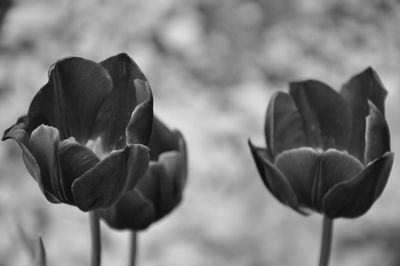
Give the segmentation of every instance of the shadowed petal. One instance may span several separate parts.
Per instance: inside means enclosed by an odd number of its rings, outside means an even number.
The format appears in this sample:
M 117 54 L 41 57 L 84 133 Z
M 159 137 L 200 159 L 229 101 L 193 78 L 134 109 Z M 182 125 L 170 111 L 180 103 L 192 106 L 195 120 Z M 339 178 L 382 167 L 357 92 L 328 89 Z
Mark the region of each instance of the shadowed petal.
M 153 97 L 149 86 L 147 82 L 144 82 L 140 80 L 135 80 L 135 86 L 139 87 L 143 86 L 147 88 L 149 93 L 150 97 L 138 105 L 134 110 L 131 116 L 131 118 L 126 128 L 126 142 L 129 144 L 139 144 L 148 145 L 150 138 L 152 129 L 153 119 Z
M 155 162 L 151 162 L 146 173 L 138 182 L 135 188 L 126 194 L 112 207 L 101 212 L 102 217 L 107 221 L 107 223 L 117 229 L 124 229 L 139 230 L 147 228 L 151 223 L 159 219 L 167 213 L 169 208 L 169 204 L 167 194 L 171 188 L 170 182 L 166 176 L 165 170 L 161 164 Z
M 174 199 L 173 201 L 175 206 L 180 200 L 182 196 L 182 192 L 186 182 L 188 173 L 188 159 L 186 143 L 182 133 L 178 130 L 174 130 L 173 133 L 178 136 L 179 142 L 179 146 L 176 151 L 171 151 L 162 153 L 159 157 L 158 161 L 164 168 L 166 172 L 167 178 L 169 178 L 173 184 L 173 191 L 172 191 Z
M 100 210 L 100 215 L 106 222 L 111 227 L 119 230 L 126 229 L 134 230 L 134 231 L 146 229 L 155 219 L 155 213 L 154 208 L 152 203 L 143 196 L 141 192 L 135 189 L 125 194 L 118 202 L 118 203 L 110 208 L 104 210 Z
M 133 81 L 138 79 L 145 82 L 147 80 L 135 62 L 125 53 L 122 53 L 104 60 L 100 63 L 108 72 L 112 79 L 113 89 L 99 111 L 96 122 L 97 128 L 97 134 L 101 135 L 105 150 L 109 151 L 115 149 L 119 149 L 125 146 L 126 142 L 125 130 L 128 124 L 131 119 L 131 115 L 137 104 L 136 89 L 137 83 Z M 152 99 L 150 94 L 150 104 L 145 104 L 147 110 L 147 105 L 150 105 L 151 111 L 152 113 Z M 151 125 L 151 117 L 146 116 L 144 117 L 150 120 L 149 124 Z M 139 120 L 143 123 L 143 117 Z M 139 114 L 143 115 L 143 111 Z
M 155 220 L 159 220 L 169 213 L 178 205 L 182 198 L 182 192 L 186 179 L 187 172 L 186 159 L 186 148 L 182 139 L 180 151 L 170 151 L 161 154 L 158 162 L 152 162 L 146 175 L 138 182 L 137 189 L 142 192 L 144 196 L 152 202 L 155 210 Z
M 72 137 L 63 141 L 59 144 L 58 151 L 58 155 L 60 163 L 62 174 L 62 180 L 60 180 L 60 184 L 64 197 L 68 202 L 73 203 L 74 201 L 71 189 L 72 184 L 75 180 L 95 166 L 100 160 L 99 159 L 94 152 L 87 147 L 82 145 L 77 142 Z
M 263 180 L 264 181 L 265 172 L 264 165 L 263 161 L 267 161 L 271 162 L 272 160 L 272 155 L 270 155 L 270 151 L 266 148 L 256 147 L 258 146 L 253 145 L 250 139 L 248 139 L 248 144 L 254 160 L 258 171 Z M 264 183 L 268 188 L 269 189 L 267 182 L 264 182 Z
M 382 156 L 385 152 L 390 151 L 390 135 L 388 126 L 384 117 L 375 105 L 371 102 L 369 102 L 370 109 L 366 124 L 366 141 L 365 156 L 364 160 L 365 164 L 367 164 L 372 161 Z
M 383 156 L 367 166 L 359 175 L 352 179 L 338 184 L 328 191 L 323 201 L 323 205 L 324 213 L 330 218 L 344 217 L 349 218 L 355 218 L 360 216 L 367 212 L 374 202 L 381 194 L 385 186 L 391 170 L 393 161 L 393 152 L 386 152 Z
M 384 102 L 387 95 L 387 91 L 385 88 L 376 72 L 370 66 L 368 68 L 351 78 L 343 87 L 341 93 L 349 103 L 353 104 L 357 107 L 359 107 L 366 104 L 368 99 L 369 100 L 374 103 L 383 115 L 385 113 L 384 106 Z
M 316 206 L 313 203 L 313 188 L 315 184 L 319 179 L 320 159 L 318 153 L 314 149 L 306 147 L 286 151 L 278 155 L 275 162 L 276 167 L 282 172 L 290 184 L 293 190 L 296 195 L 300 205 L 308 208 Z
M 73 135 L 79 143 L 86 143 L 88 139 L 92 136 L 97 113 L 100 106 L 108 94 L 111 90 L 111 78 L 104 68 L 92 61 L 76 57 L 70 57 L 57 62 L 51 70 L 48 83 L 37 93 L 32 101 L 28 112 L 29 122 L 29 126 L 28 131 L 32 130 L 41 124 L 44 124 L 56 127 L 60 132 L 61 139 L 65 139 Z
M 76 205 L 83 211 L 87 211 L 99 208 L 105 208 L 109 207 L 122 197 L 124 193 L 132 189 L 140 177 L 144 174 L 147 169 L 149 161 L 148 148 L 142 145 L 139 144 L 135 145 L 130 145 L 124 149 L 113 152 L 101 161 L 95 166 L 73 182 L 72 187 L 72 191 Z
M 313 188 L 313 205 L 317 207 L 318 210 L 322 210 L 322 202 L 323 198 L 328 191 L 335 185 L 344 181 L 349 180 L 355 177 L 362 172 L 363 168 L 362 163 L 352 156 L 346 152 L 342 152 L 334 149 L 330 149 L 323 153 L 321 159 L 320 178 L 314 183 Z
M 171 151 L 160 154 L 159 162 L 151 162 L 146 174 L 139 180 L 135 188 L 120 199 L 117 204 L 108 209 L 101 212 L 103 217 L 110 226 L 117 229 L 121 229 L 142 230 L 146 228 L 152 223 L 160 219 L 169 213 L 181 201 L 183 187 L 186 180 L 187 170 L 186 148 L 183 137 L 180 132 L 176 131 L 180 138 L 179 151 Z
M 162 153 L 166 151 L 177 150 L 179 149 L 179 140 L 178 135 L 171 130 L 156 117 L 155 116 L 153 120 L 152 131 L 151 136 L 149 144 L 150 152 L 150 156 L 151 160 L 158 160 L 158 156 Z
M 155 220 L 162 218 L 165 214 L 169 212 L 172 204 L 170 194 L 172 194 L 173 185 L 171 181 L 168 177 L 166 173 L 165 169 L 160 163 L 156 162 L 151 162 L 147 172 L 144 177 L 140 179 L 136 187 L 136 189 L 142 193 L 144 197 L 152 203 L 154 210 L 155 217 L 154 215 Z
M 52 189 L 51 183 L 53 167 L 57 167 L 54 157 L 46 156 L 46 153 L 55 154 L 54 147 L 55 143 L 49 143 L 45 146 L 41 147 L 42 151 L 37 150 L 34 154 L 39 153 L 39 157 L 42 158 L 40 162 L 48 157 L 49 161 L 45 160 L 40 166 L 38 161 L 29 149 L 29 134 L 26 129 L 27 127 L 26 120 L 28 119 L 24 116 L 18 120 L 17 124 L 6 130 L 3 137 L 3 141 L 10 138 L 17 142 L 23 153 L 23 158 L 26 168 L 30 174 L 37 182 L 42 192 L 49 201 L 53 203 L 57 203 L 61 201 L 57 197 L 51 193 Z M 37 138 L 40 141 L 49 139 L 55 142 L 59 141 L 58 138 L 58 133 L 53 132 L 45 126 L 43 126 L 38 128 L 39 132 L 35 131 L 33 135 L 35 143 Z M 41 132 L 47 133 L 42 139 L 36 135 Z M 40 143 L 37 145 L 40 147 Z M 33 146 L 37 146 L 34 143 Z
M 276 92 L 270 101 L 267 112 L 265 124 L 265 133 L 267 145 L 274 158 L 278 154 L 285 150 L 305 146 L 306 138 L 303 127 L 303 123 L 297 108 L 293 99 L 289 94 L 282 92 Z
M 351 143 L 348 149 L 349 152 L 355 156 L 361 161 L 363 162 L 364 158 L 366 117 L 369 112 L 368 99 L 384 114 L 384 103 L 387 93 L 375 71 L 371 68 L 367 68 L 367 69 L 351 78 L 343 87 L 340 93 L 348 104 L 352 111 L 353 121 L 353 129 Z
M 163 171 L 159 171 L 159 175 L 163 182 L 160 182 L 162 194 L 164 197 L 162 201 L 162 205 L 159 209 L 162 211 L 157 216 L 161 218 L 170 212 L 181 201 L 183 188 L 185 184 L 187 176 L 186 163 L 182 154 L 176 151 L 169 151 L 171 152 L 166 152 L 160 155 L 159 162 L 163 169 Z
M 348 146 L 351 139 L 352 123 L 351 111 L 345 101 L 339 94 L 324 83 L 314 80 L 290 83 L 290 93 L 293 97 L 303 121 L 304 129 L 306 133 L 308 146 L 315 147 L 322 147 L 323 149 L 334 148 L 341 150 L 345 150 Z
M 281 171 L 273 166 L 271 162 L 267 160 L 265 152 L 261 149 L 254 146 L 249 139 L 248 143 L 252 154 L 261 177 L 265 185 L 276 198 L 283 203 L 290 206 L 295 210 L 303 214 L 306 214 L 301 210 L 299 208 L 299 203 L 298 198 L 295 193 L 293 188 L 284 175 Z
M 44 191 L 51 192 L 59 201 L 68 202 L 63 196 L 63 193 L 61 183 L 62 176 L 59 170 L 57 151 L 57 147 L 60 140 L 59 137 L 59 133 L 57 129 L 49 126 L 42 125 L 35 129 L 32 133 L 29 141 L 27 147 L 36 161 L 40 169 L 39 173 L 36 172 L 35 166 L 28 156 L 25 156 L 24 160 L 29 172 L 33 172 L 36 176 L 34 176 L 39 184 L 43 186 Z M 33 166 L 33 168 L 29 167 Z
M 185 141 L 183 135 L 178 130 L 174 130 L 173 132 L 179 140 L 179 148 L 175 151 L 169 151 L 162 153 L 159 157 L 158 163 L 154 165 L 154 169 L 149 169 L 149 174 L 155 175 L 154 179 L 159 179 L 159 181 L 153 182 L 159 184 L 161 193 L 161 199 L 160 206 L 155 206 L 156 214 L 156 219 L 160 219 L 169 213 L 179 204 L 182 198 L 183 189 L 187 179 L 187 150 Z M 141 190 L 141 184 L 138 184 L 138 188 L 146 195 L 143 187 Z M 152 202 L 156 205 L 156 201 Z

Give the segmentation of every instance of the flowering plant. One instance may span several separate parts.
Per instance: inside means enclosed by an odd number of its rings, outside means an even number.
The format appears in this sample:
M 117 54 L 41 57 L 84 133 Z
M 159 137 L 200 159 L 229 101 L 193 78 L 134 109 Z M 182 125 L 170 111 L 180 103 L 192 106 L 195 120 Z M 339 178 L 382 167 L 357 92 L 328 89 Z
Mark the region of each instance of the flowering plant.
M 352 78 L 338 93 L 322 82 L 314 80 L 291 83 L 289 93 L 283 92 L 275 93 L 268 106 L 265 125 L 266 148 L 255 147 L 249 140 L 250 147 L 259 172 L 266 186 L 278 200 L 304 215 L 310 210 L 320 212 L 331 218 L 343 217 L 354 218 L 364 214 L 381 194 L 389 176 L 393 161 L 393 154 L 390 150 L 390 140 L 389 131 L 384 114 L 384 100 L 387 93 L 374 70 L 368 69 Z
M 356 218 L 366 213 L 381 194 L 387 182 L 392 167 L 394 154 L 390 150 L 390 136 L 384 113 L 384 103 L 387 93 L 376 73 L 371 67 L 347 81 L 339 93 L 320 81 L 312 80 L 291 83 L 289 92 L 276 92 L 268 104 L 265 125 L 266 148 L 256 147 L 249 139 L 249 146 L 259 173 L 268 190 L 281 202 L 302 214 L 308 214 L 312 211 L 324 214 L 320 262 L 320 266 L 328 266 L 332 234 L 333 219 L 341 217 Z
M 61 202 L 74 205 L 84 211 L 109 207 L 118 201 L 127 191 L 131 190 L 146 171 L 149 163 L 149 150 L 147 146 L 150 137 L 153 117 L 153 100 L 151 91 L 143 74 L 131 58 L 125 54 L 120 54 L 98 63 L 78 57 L 65 58 L 55 63 L 50 70 L 48 83 L 36 94 L 31 103 L 27 114 L 18 119 L 17 123 L 5 131 L 3 140 L 11 138 L 17 142 L 22 150 L 26 168 L 38 183 L 40 188 L 48 200 L 53 203 Z
M 134 189 L 125 194 L 115 205 L 108 209 L 105 209 L 100 212 L 100 216 L 112 227 L 116 229 L 127 229 L 135 231 L 145 229 L 152 223 L 162 218 L 171 212 L 180 202 L 182 198 L 182 193 L 187 177 L 187 154 L 185 141 L 183 136 L 178 130 L 171 130 L 167 127 L 158 119 L 154 117 L 152 133 L 149 144 L 151 161 L 148 170 L 143 178 L 140 179 Z

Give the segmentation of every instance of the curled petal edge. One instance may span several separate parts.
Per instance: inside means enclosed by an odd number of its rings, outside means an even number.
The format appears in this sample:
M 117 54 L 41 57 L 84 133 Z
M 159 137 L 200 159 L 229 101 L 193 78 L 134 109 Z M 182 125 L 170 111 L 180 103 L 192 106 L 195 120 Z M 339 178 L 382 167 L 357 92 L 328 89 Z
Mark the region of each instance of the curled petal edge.
M 250 149 L 261 177 L 264 183 L 270 191 L 278 200 L 284 204 L 289 206 L 296 211 L 304 215 L 309 215 L 306 211 L 301 209 L 296 195 L 293 189 L 288 181 L 281 171 L 275 167 L 272 163 L 267 160 L 266 157 L 259 153 L 260 148 L 258 148 L 252 144 L 251 140 L 249 138 L 248 142 Z
M 384 116 L 374 104 L 370 101 L 368 101 L 369 107 L 369 114 L 366 118 L 365 151 L 364 157 L 364 161 L 366 165 L 378 158 L 382 156 L 385 152 L 390 151 L 390 135 L 389 128 L 386 121 Z
M 144 82 L 147 91 L 149 95 L 149 98 L 137 105 L 133 111 L 125 131 L 127 144 L 139 144 L 148 145 L 152 131 L 153 117 L 153 97 L 152 92 L 148 84 L 148 82 Z M 141 83 L 137 80 L 135 80 L 135 84 Z M 140 86 L 139 84 L 134 86 Z
M 28 148 L 27 143 L 29 142 L 30 134 L 25 130 L 26 124 L 22 123 L 19 123 L 6 130 L 2 139 L 3 141 L 8 139 L 12 139 L 18 144 L 21 149 L 23 154 L 23 158 L 25 166 L 29 173 L 36 181 L 41 191 L 45 195 L 46 199 L 53 203 L 60 203 L 60 200 L 55 196 L 44 188 L 40 167 L 36 159 Z

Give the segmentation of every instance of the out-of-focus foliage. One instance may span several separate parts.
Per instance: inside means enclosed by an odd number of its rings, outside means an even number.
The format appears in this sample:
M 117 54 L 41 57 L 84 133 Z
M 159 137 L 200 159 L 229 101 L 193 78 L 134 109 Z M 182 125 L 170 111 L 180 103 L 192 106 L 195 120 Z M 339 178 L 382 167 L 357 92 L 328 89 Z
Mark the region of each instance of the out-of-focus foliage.
M 162 120 L 181 130 L 186 137 L 189 153 L 189 178 L 181 206 L 169 217 L 140 235 L 139 265 L 148 266 L 278 265 L 283 266 L 316 264 L 319 241 L 320 217 L 303 218 L 280 206 L 265 190 L 255 170 L 246 142 L 249 135 L 256 144 L 263 144 L 262 125 L 266 105 L 274 89 L 285 89 L 288 81 L 310 78 L 320 79 L 337 88 L 353 74 L 370 65 L 375 68 L 389 91 L 386 116 L 392 132 L 392 150 L 400 155 L 399 123 L 400 51 L 400 6 L 396 1 L 352 0 L 295 1 L 183 0 L 115 1 L 105 0 L 72 1 L 66 0 L 15 0 L 12 9 L 6 14 L 0 37 L 0 127 L 4 130 L 20 114 L 26 112 L 31 98 L 47 80 L 47 68 L 60 57 L 75 55 L 98 61 L 120 52 L 126 52 L 136 61 L 148 78 L 154 93 L 154 109 Z M 70 207 L 49 205 L 23 167 L 18 149 L 14 143 L 1 143 L 0 153 L 0 265 L 22 265 L 30 260 L 14 225 L 18 219 L 25 230 L 34 237 L 39 233 L 44 239 L 48 265 L 89 265 L 89 234 L 87 216 Z M 382 196 L 365 216 L 355 221 L 337 220 L 332 265 L 395 266 L 398 249 L 391 241 L 399 232 L 400 181 L 396 177 L 400 169 L 395 161 L 392 175 Z M 123 265 L 127 255 L 127 234 L 112 232 L 104 226 L 104 265 Z

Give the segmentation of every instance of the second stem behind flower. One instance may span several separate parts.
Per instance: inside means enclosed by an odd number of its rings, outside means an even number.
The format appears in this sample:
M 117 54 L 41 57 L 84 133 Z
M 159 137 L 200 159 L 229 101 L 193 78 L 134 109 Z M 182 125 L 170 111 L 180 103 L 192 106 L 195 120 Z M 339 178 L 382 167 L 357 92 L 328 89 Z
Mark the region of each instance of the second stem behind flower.
M 101 264 L 101 240 L 100 229 L 99 216 L 97 212 L 98 211 L 91 211 L 89 214 L 90 221 L 91 239 L 92 248 L 91 253 L 91 266 L 100 266 Z
M 131 234 L 130 258 L 130 266 L 135 266 L 136 264 L 137 242 L 137 233 L 136 231 L 132 231 Z
M 333 224 L 333 220 L 325 216 L 324 215 L 323 222 L 322 236 L 321 245 L 321 250 L 320 255 L 319 266 L 328 266 L 329 264 L 330 254 L 331 250 L 332 238 Z

